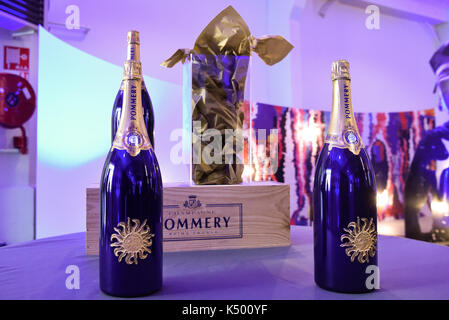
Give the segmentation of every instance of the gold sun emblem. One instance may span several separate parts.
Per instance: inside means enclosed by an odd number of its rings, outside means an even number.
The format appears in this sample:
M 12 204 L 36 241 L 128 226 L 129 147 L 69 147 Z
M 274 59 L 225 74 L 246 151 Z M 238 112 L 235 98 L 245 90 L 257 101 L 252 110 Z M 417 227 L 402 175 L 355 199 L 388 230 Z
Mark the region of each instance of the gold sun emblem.
M 118 256 L 118 260 L 120 263 L 124 257 L 127 264 L 138 264 L 138 259 L 146 259 L 149 253 L 151 253 L 152 239 L 155 235 L 150 233 L 150 227 L 146 225 L 147 219 L 141 225 L 139 219 L 133 219 L 132 221 L 135 225 L 131 226 L 131 220 L 129 217 L 126 223 L 121 221 L 114 230 L 117 232 L 111 235 L 111 247 L 115 247 L 114 252 L 115 256 Z M 115 238 L 116 242 L 112 242 Z
M 351 257 L 351 262 L 354 262 L 355 258 L 358 256 L 357 260 L 361 263 L 368 263 L 370 258 L 374 257 L 376 252 L 377 236 L 376 228 L 372 217 L 368 223 L 368 218 L 363 218 L 357 217 L 357 222 L 352 222 L 348 224 L 348 228 L 343 229 L 346 233 L 341 236 L 341 241 L 342 241 L 341 247 L 347 247 L 345 250 L 346 255 Z M 348 242 L 343 242 L 346 238 Z M 363 226 L 360 221 L 361 219 L 363 223 Z

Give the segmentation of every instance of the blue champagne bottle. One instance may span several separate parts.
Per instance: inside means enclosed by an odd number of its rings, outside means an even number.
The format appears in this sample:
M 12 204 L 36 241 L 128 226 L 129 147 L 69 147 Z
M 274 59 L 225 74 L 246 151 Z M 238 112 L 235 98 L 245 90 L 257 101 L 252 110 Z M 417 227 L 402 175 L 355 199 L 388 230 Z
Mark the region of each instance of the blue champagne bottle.
M 377 249 L 377 222 L 375 174 L 369 158 L 362 143 L 352 108 L 349 68 L 349 63 L 343 59 L 332 64 L 333 100 L 331 118 L 324 145 L 318 159 L 315 174 L 313 196 L 314 256 L 315 281 L 319 287 L 329 290 L 350 293 L 357 293 L 368 292 L 379 288 L 379 279 Z
M 106 159 L 101 180 L 100 201 L 101 212 L 99 249 L 100 259 L 100 286 L 102 291 L 113 296 L 132 297 L 146 295 L 160 289 L 162 285 L 162 221 L 163 189 L 160 169 L 144 123 L 141 95 L 142 76 L 140 62 L 128 60 L 125 64 L 123 81 L 124 85 L 123 104 L 120 122 L 111 148 Z
M 142 77 L 142 85 L 141 94 L 144 122 L 151 143 L 154 149 L 154 113 L 151 100 Z M 120 122 L 123 102 L 124 81 L 122 81 L 120 88 L 116 96 L 113 107 L 111 121 L 111 143 L 113 143 Z M 139 31 L 129 31 L 127 37 L 127 60 L 130 60 L 140 62 L 140 46 Z

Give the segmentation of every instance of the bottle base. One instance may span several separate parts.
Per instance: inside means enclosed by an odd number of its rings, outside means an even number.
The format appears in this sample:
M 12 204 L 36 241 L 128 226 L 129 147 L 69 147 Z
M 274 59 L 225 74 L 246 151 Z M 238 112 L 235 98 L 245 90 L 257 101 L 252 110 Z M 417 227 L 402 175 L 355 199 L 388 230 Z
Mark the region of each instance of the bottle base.
M 322 289 L 333 292 L 351 294 L 367 294 L 372 293 L 377 290 L 375 289 L 370 289 L 352 290 L 345 290 L 340 288 L 336 288 L 329 286 L 324 285 L 319 283 L 315 281 L 316 285 Z
M 148 291 L 137 293 L 125 293 L 111 292 L 102 288 L 100 288 L 103 293 L 107 295 L 115 297 L 128 298 L 136 298 L 146 296 L 148 296 L 157 292 L 161 290 L 162 289 L 160 286 L 159 288 L 150 290 Z

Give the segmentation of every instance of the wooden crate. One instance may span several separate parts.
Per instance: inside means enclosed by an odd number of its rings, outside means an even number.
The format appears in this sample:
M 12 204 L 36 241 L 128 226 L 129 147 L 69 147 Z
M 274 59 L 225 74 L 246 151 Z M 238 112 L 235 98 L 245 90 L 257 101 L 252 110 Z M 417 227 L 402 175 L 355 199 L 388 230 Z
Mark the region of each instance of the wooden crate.
M 289 184 L 269 182 L 259 182 L 250 184 L 232 185 L 211 185 L 195 186 L 179 184 L 164 184 L 164 191 L 163 232 L 165 252 L 202 250 L 287 246 L 290 245 L 290 209 Z M 98 255 L 99 229 L 99 187 L 88 187 L 86 191 L 86 248 L 87 254 Z

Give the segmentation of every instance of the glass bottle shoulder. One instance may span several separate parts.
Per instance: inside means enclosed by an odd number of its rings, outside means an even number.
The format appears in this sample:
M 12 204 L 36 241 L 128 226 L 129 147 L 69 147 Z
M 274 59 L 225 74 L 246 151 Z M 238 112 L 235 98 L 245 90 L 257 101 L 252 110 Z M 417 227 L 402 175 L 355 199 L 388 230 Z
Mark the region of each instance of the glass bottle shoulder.
M 109 153 L 107 157 L 103 171 L 102 181 L 118 178 L 119 179 L 127 178 L 137 183 L 157 183 L 161 184 L 161 175 L 159 165 L 153 149 L 145 150 L 141 150 L 137 156 L 133 157 L 125 150 L 112 149 Z
M 362 148 L 357 156 L 348 149 L 337 148 L 335 147 L 329 150 L 329 144 L 326 143 L 323 147 L 318 160 L 316 168 L 315 179 L 322 180 L 331 178 L 336 179 L 342 175 L 349 178 L 358 179 L 362 178 L 370 184 L 374 184 L 374 172 L 366 150 Z

